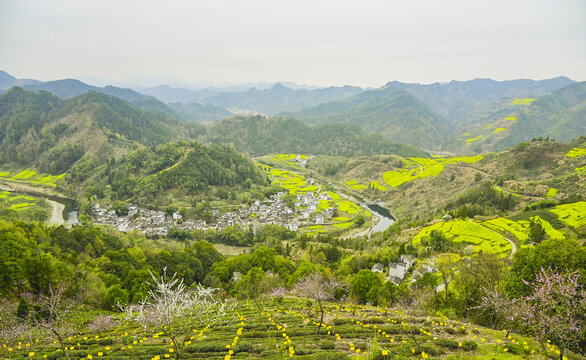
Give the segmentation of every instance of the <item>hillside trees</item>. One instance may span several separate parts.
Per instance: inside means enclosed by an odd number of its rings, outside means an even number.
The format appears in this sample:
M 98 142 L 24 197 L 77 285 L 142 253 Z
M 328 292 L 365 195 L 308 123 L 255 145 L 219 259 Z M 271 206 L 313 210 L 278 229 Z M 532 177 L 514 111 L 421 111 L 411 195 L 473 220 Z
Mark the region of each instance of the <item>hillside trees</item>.
M 542 345 L 543 354 L 547 359 L 547 353 L 545 347 L 546 341 L 550 341 L 560 347 L 559 360 L 564 359 L 564 351 L 568 349 L 575 349 L 579 342 L 585 340 L 586 319 L 584 315 L 586 311 L 586 291 L 579 281 L 580 275 L 577 271 L 566 273 L 561 273 L 541 268 L 535 276 L 535 280 L 525 282 L 529 289 L 528 294 L 515 299 L 504 297 L 496 292 L 491 291 L 483 298 L 480 307 L 489 308 L 501 315 L 518 329 L 536 338 Z
M 333 279 L 327 277 L 318 272 L 314 272 L 298 282 L 295 287 L 295 292 L 300 295 L 317 301 L 321 316 L 320 317 L 320 321 L 315 334 L 318 334 L 322 326 L 324 314 L 325 311 L 323 302 L 331 300 L 334 298 L 336 290 L 341 287 L 341 283 Z
M 175 359 L 180 359 L 185 347 L 188 343 L 186 339 L 191 335 L 191 330 L 208 324 L 213 321 L 218 322 L 230 321 L 235 317 L 232 310 L 235 305 L 227 303 L 227 300 L 221 301 L 214 294 L 215 290 L 203 287 L 199 285 L 192 289 L 188 289 L 182 280 L 174 275 L 168 277 L 164 268 L 160 278 L 151 273 L 153 289 L 149 291 L 148 298 L 138 305 L 123 307 L 124 316 L 126 320 L 137 323 L 146 330 L 159 332 L 163 336 L 169 339 L 175 350 Z

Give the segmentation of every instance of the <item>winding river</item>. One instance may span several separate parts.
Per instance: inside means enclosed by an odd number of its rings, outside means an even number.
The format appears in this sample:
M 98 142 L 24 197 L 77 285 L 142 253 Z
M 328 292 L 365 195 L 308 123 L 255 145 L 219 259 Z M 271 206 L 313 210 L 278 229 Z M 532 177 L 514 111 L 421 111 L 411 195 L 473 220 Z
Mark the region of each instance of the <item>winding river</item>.
M 395 219 L 392 216 L 389 210 L 377 204 L 363 204 L 368 207 L 370 211 L 376 215 L 379 219 L 378 223 L 371 228 L 368 232 L 369 236 L 374 233 L 384 231 L 390 227 L 391 225 L 395 223 Z

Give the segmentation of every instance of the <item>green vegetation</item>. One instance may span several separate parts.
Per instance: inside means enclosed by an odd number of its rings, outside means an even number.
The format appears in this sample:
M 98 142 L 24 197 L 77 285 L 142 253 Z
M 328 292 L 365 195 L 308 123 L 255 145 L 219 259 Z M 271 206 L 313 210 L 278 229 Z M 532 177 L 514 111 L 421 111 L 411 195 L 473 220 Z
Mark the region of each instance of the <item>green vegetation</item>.
M 586 156 L 586 148 L 578 148 L 576 147 L 569 151 L 566 155 L 566 157 L 575 158 L 579 157 Z
M 383 177 L 384 181 L 389 185 L 394 188 L 404 183 L 418 179 L 433 176 L 437 176 L 446 169 L 444 165 L 454 164 L 459 162 L 468 163 L 476 163 L 484 158 L 480 155 L 472 157 L 438 158 L 429 159 L 419 158 L 400 159 L 400 160 L 410 168 L 408 169 L 401 168 L 396 171 L 390 171 L 384 172 Z
M 391 141 L 427 147 L 431 144 L 439 144 L 443 138 L 453 133 L 452 124 L 409 93 L 403 90 L 390 87 L 384 87 L 376 90 L 369 90 L 343 100 L 326 103 L 304 109 L 297 112 L 288 114 L 306 123 L 317 124 L 345 123 L 357 125 L 369 133 L 379 133 Z
M 328 155 L 354 156 L 380 154 L 397 154 L 403 156 L 413 156 L 424 157 L 429 155 L 425 152 L 409 145 L 392 143 L 377 134 L 368 134 L 357 126 L 346 124 L 330 124 L 322 126 L 310 127 L 295 119 L 278 117 L 270 118 L 259 116 L 237 117 L 223 120 L 209 127 L 203 137 L 208 142 L 214 143 L 233 144 L 236 150 L 257 156 L 278 153 L 310 154 L 317 155 L 321 154 Z
M 586 226 L 586 202 L 583 201 L 575 203 L 560 205 L 550 210 L 554 214 L 558 215 L 560 220 L 569 226 L 576 229 Z
M 323 226 L 319 225 L 313 226 L 309 226 L 308 228 L 312 234 L 347 229 L 353 226 L 362 226 L 365 222 L 359 223 L 359 220 L 365 216 L 370 217 L 370 213 L 364 210 L 350 200 L 345 200 L 338 194 L 331 191 L 327 191 L 327 195 L 333 200 L 319 200 L 319 204 L 316 208 L 316 213 L 320 213 L 330 207 L 336 209 L 338 216 L 334 217 L 330 226 Z M 312 193 L 317 197 L 319 192 L 322 187 L 319 183 L 308 183 L 304 176 L 285 170 L 278 169 L 268 165 L 262 164 L 258 164 L 262 170 L 268 173 L 272 183 L 285 189 L 292 195 Z M 301 210 L 305 209 L 301 206 Z
M 532 98 L 517 98 L 519 99 L 515 99 L 508 105 L 529 105 L 533 102 L 537 100 L 538 99 Z
M 62 179 L 65 174 L 57 175 L 52 175 L 44 173 L 38 173 L 34 170 L 30 169 L 23 170 L 18 170 L 10 172 L 0 172 L 0 179 L 5 180 L 11 181 L 22 182 L 34 185 L 45 185 L 55 187 L 60 179 Z
M 505 256 L 510 254 L 511 246 L 503 237 L 496 233 L 487 229 L 480 224 L 474 222 L 463 220 L 453 220 L 455 221 L 440 222 L 425 228 L 413 237 L 413 245 L 418 246 L 424 246 L 424 238 L 429 237 L 434 230 L 440 231 L 447 236 L 449 241 L 454 244 L 464 246 L 462 247 L 471 246 L 471 253 L 476 253 L 480 252 L 497 254 Z

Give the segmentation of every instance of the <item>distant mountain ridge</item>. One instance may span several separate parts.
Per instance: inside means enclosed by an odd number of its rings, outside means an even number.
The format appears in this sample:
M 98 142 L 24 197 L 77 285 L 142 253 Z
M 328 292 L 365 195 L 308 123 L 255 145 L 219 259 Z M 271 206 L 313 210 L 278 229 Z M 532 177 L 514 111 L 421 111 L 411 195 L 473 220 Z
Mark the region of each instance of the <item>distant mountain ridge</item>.
M 187 106 L 183 109 L 175 107 L 174 109 L 155 97 L 141 93 L 131 89 L 118 87 L 110 85 L 103 87 L 94 86 L 75 79 L 67 79 L 44 82 L 40 82 L 35 80 L 19 80 L 4 72 L 0 72 L 0 91 L 10 89 L 14 84 L 23 83 L 22 87 L 27 90 L 37 92 L 43 90 L 51 93 L 63 99 L 68 99 L 92 91 L 117 97 L 123 100 L 127 101 L 144 110 L 149 111 L 160 112 L 168 116 L 183 120 L 195 122 L 200 121 L 211 122 L 233 115 L 224 109 L 212 109 L 208 107 L 195 105 Z
M 265 90 L 261 90 L 253 88 L 243 92 L 227 92 L 204 98 L 200 100 L 203 103 L 216 105 L 224 107 L 228 109 L 234 108 L 242 110 L 247 110 L 269 114 L 275 114 L 287 111 L 296 111 L 308 107 L 331 101 L 343 99 L 364 91 L 362 88 L 347 85 L 342 87 L 330 87 L 311 90 L 303 89 L 291 89 L 279 83 Z
M 36 80 L 30 79 L 18 79 L 4 71 L 0 70 L 0 92 L 8 89 L 14 86 L 21 86 L 40 83 L 41 82 Z
M 497 145 L 497 149 L 503 149 L 523 141 L 527 141 L 540 136 L 548 136 L 559 141 L 568 141 L 586 134 L 586 82 L 580 82 L 562 88 L 540 98 L 533 102 L 526 108 L 521 110 L 517 113 L 516 118 L 506 135 Z
M 528 97 L 542 96 L 576 82 L 566 77 L 558 77 L 553 79 L 537 80 L 522 79 L 506 81 L 497 81 L 490 79 L 477 79 L 466 81 L 453 81 L 446 83 L 423 84 L 403 83 L 395 81 L 388 82 L 384 87 L 398 88 L 408 92 L 453 123 L 457 123 L 459 119 L 478 108 L 489 104 L 502 98 L 513 97 Z
M 442 139 L 453 133 L 452 125 L 443 117 L 418 100 L 414 96 L 403 90 L 390 87 L 386 87 L 376 90 L 371 90 L 363 92 L 343 100 L 321 104 L 311 108 L 307 108 L 297 112 L 287 114 L 310 124 L 348 123 L 359 126 L 367 132 L 380 134 L 392 142 L 404 143 L 427 148 L 439 144 Z

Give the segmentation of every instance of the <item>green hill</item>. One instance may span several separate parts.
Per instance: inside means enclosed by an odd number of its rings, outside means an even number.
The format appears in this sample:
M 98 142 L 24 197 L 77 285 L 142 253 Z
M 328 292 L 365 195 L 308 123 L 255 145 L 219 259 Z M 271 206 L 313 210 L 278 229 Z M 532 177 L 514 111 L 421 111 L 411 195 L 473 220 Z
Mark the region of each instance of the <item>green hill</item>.
M 240 116 L 221 121 L 208 128 L 207 133 L 201 137 L 203 141 L 213 143 L 232 143 L 237 150 L 256 156 L 277 153 L 325 154 L 350 156 L 355 155 L 390 154 L 400 154 L 404 156 L 428 156 L 425 152 L 408 145 L 391 143 L 379 135 L 367 134 L 355 125 L 343 124 L 330 124 L 322 126 L 310 127 L 295 119 L 278 117 L 270 118 L 265 118 L 261 116 L 245 117 Z
M 70 169 L 72 165 L 81 160 L 87 162 L 86 167 L 94 166 L 114 157 L 118 157 L 132 150 L 141 144 L 149 146 L 159 144 L 169 140 L 186 138 L 197 133 L 197 128 L 194 124 L 188 126 L 175 119 L 158 112 L 152 113 L 137 108 L 121 99 L 92 91 L 69 99 L 63 100 L 45 91 L 34 93 L 15 87 L 0 97 L 0 162 L 11 167 L 33 167 L 39 170 L 53 174 L 60 174 Z
M 93 189 L 100 188 L 104 189 L 106 185 L 111 185 L 115 199 L 141 198 L 147 197 L 152 200 L 160 198 L 162 191 L 172 190 L 191 195 L 210 190 L 209 186 L 226 186 L 232 189 L 244 183 L 246 179 L 250 179 L 253 183 L 264 184 L 266 180 L 251 160 L 238 153 L 231 147 L 220 145 L 209 147 L 194 142 L 189 144 L 185 143 L 167 143 L 154 148 L 146 147 L 137 150 L 118 160 L 115 167 L 110 166 L 95 183 Z
M 402 90 L 387 87 L 376 90 L 367 91 L 340 101 L 326 103 L 310 108 L 288 114 L 309 124 L 346 123 L 357 125 L 367 132 L 372 133 L 379 133 L 392 142 L 405 143 L 428 148 L 438 144 L 453 131 L 449 122 L 407 92 Z

